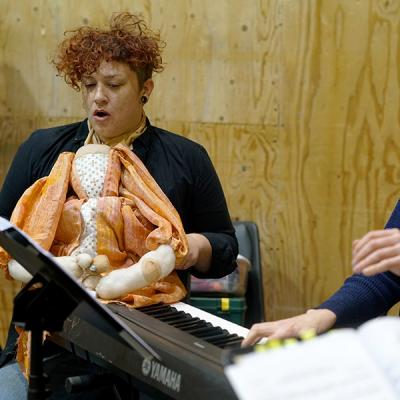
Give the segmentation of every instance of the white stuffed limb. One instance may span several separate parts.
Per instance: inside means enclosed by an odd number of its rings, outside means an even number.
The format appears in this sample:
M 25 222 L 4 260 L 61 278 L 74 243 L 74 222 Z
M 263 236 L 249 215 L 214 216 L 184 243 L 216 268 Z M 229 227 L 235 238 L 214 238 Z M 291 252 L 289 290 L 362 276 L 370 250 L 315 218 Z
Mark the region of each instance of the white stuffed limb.
M 79 279 L 82 275 L 84 270 L 90 267 L 92 263 L 92 258 L 87 254 L 81 254 L 77 256 L 67 256 L 55 257 L 55 260 L 59 266 L 61 266 L 64 270 L 77 279 Z M 16 280 L 21 282 L 26 283 L 32 279 L 32 275 L 19 263 L 15 260 L 11 259 L 8 264 L 8 269 L 11 276 Z
M 25 283 L 29 282 L 32 278 L 32 275 L 20 264 L 16 261 L 16 260 L 12 259 L 8 262 L 8 270 L 11 277 L 18 281 Z
M 147 253 L 135 264 L 130 267 L 112 271 L 106 276 L 100 279 L 96 288 L 97 296 L 106 300 L 116 299 L 133 291 L 149 285 L 170 274 L 175 266 L 175 255 L 173 249 L 168 245 L 161 245 L 155 250 Z

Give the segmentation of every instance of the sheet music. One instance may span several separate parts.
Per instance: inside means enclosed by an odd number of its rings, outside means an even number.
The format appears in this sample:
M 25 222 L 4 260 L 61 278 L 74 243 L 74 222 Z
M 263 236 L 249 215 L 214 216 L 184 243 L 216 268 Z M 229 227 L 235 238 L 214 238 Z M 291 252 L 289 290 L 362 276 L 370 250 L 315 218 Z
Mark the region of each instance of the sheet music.
M 225 372 L 240 400 L 362 400 L 396 400 L 397 397 L 388 380 L 371 356 L 366 350 L 356 330 L 347 329 L 329 333 L 311 340 L 259 353 L 255 352 L 244 356 L 236 364 L 226 367 Z
M 390 381 L 397 396 L 400 400 L 400 317 L 383 317 L 381 318 L 377 318 L 366 323 L 361 326 L 358 331 L 363 341 L 376 361 Z
M 0 217 L 0 230 L 3 231 L 12 227 L 14 226 L 6 219 L 2 217 Z

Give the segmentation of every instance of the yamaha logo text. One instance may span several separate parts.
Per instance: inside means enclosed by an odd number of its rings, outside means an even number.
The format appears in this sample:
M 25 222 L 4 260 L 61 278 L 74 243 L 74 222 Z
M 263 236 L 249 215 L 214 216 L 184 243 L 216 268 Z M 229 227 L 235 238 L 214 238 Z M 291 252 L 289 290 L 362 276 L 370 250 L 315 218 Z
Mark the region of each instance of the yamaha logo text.
M 170 369 L 156 361 L 147 359 L 144 359 L 142 363 L 142 372 L 144 376 L 147 376 L 174 391 L 179 393 L 181 384 L 181 374 L 177 373 L 177 372 Z

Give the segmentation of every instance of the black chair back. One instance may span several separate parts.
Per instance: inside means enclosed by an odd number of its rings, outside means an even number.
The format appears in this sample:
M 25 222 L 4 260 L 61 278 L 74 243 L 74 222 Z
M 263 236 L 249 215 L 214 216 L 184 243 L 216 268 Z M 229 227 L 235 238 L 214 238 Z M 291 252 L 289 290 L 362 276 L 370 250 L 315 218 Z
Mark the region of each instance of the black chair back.
M 247 290 L 245 295 L 247 308 L 245 316 L 245 326 L 249 328 L 256 322 L 262 322 L 265 320 L 263 286 L 261 259 L 260 254 L 259 233 L 256 223 L 249 221 L 234 221 L 233 223 L 238 241 L 239 245 L 239 253 L 251 261 L 251 267 L 248 276 Z

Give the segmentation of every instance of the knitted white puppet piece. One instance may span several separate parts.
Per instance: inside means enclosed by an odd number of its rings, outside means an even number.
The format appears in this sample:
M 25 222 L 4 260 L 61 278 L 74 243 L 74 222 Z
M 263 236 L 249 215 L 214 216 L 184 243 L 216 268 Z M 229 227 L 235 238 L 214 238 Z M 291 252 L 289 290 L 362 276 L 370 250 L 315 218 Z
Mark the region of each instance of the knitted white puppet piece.
M 89 144 L 80 148 L 75 155 L 74 166 L 82 187 L 89 198 L 82 204 L 81 212 L 84 228 L 79 245 L 69 256 L 55 257 L 59 265 L 83 284 L 89 290 L 95 290 L 98 297 L 108 300 L 119 298 L 136 290 L 151 284 L 169 275 L 175 267 L 175 253 L 170 245 L 160 245 L 157 249 L 144 254 L 136 264 L 109 272 L 111 267 L 106 255 L 97 255 L 97 243 L 96 214 L 97 202 L 102 192 L 108 163 L 110 147 L 105 145 L 95 144 Z M 12 259 L 8 262 L 9 273 L 14 279 L 27 283 L 32 277 L 19 263 Z

